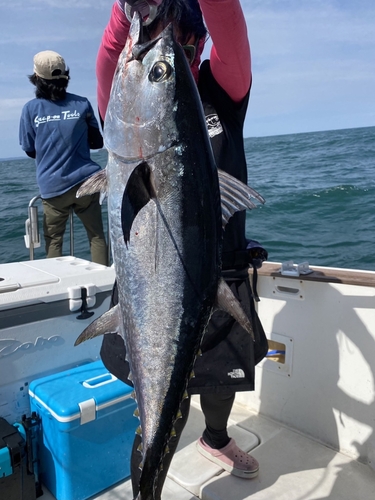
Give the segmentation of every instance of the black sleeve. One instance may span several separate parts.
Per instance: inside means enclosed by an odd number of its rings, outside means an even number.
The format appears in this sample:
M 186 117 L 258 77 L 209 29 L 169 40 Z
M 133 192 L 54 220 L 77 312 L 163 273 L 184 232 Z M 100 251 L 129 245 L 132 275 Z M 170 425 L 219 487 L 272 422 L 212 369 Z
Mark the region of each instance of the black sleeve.
M 101 128 L 103 132 L 104 130 L 104 120 L 101 115 L 99 109 L 98 108 L 98 112 L 100 121 Z
M 36 157 L 36 151 L 34 150 L 29 152 L 25 151 L 25 152 L 27 155 L 28 156 L 31 158 L 35 159 Z
M 103 146 L 103 139 L 101 134 L 98 128 L 88 125 L 88 137 L 90 149 L 101 149 Z

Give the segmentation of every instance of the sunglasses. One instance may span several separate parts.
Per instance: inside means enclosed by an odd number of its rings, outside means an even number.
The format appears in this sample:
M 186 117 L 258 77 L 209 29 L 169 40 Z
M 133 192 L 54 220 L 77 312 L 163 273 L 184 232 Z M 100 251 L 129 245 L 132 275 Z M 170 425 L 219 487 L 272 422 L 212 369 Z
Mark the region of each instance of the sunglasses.
M 183 45 L 182 48 L 186 56 L 190 66 L 191 65 L 192 65 L 195 59 L 197 50 L 197 46 L 199 41 L 198 39 L 197 42 L 193 45 Z

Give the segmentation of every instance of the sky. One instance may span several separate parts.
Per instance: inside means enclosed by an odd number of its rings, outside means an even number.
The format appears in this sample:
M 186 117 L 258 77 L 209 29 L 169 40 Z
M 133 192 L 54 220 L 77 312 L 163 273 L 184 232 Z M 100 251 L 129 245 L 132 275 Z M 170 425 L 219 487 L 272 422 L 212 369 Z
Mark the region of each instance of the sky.
M 375 126 L 375 1 L 368 0 L 241 0 L 247 24 L 252 54 L 253 84 L 244 130 L 244 137 L 254 137 Z M 18 136 L 19 119 L 23 105 L 34 96 L 34 89 L 26 76 L 33 73 L 33 54 L 43 50 L 55 50 L 63 56 L 70 69 L 69 92 L 87 96 L 96 111 L 96 91 L 95 60 L 102 33 L 109 18 L 113 0 L 0 0 L 0 158 L 22 157 L 24 154 L 19 145 Z

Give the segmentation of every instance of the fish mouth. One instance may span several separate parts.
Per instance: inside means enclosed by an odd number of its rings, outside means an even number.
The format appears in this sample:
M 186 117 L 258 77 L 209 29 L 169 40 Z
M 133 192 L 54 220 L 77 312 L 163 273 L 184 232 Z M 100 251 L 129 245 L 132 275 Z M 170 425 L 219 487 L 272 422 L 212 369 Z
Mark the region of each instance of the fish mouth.
M 173 141 L 170 145 L 163 147 L 159 147 L 158 151 L 153 151 L 152 153 L 145 155 L 141 153 L 138 155 L 134 155 L 124 156 L 123 154 L 117 153 L 113 150 L 105 145 L 106 149 L 110 152 L 113 157 L 120 161 L 124 163 L 133 163 L 137 161 L 147 161 L 158 156 L 178 147 L 179 147 L 178 141 Z

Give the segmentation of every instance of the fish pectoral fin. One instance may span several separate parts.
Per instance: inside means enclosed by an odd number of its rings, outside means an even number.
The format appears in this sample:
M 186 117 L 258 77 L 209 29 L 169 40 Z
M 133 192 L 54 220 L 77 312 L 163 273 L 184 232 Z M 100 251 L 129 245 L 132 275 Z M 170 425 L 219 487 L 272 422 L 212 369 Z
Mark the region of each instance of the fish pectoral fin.
M 107 171 L 108 170 L 104 169 L 94 174 L 90 177 L 81 185 L 76 194 L 76 197 L 79 198 L 86 195 L 90 195 L 99 192 L 101 193 L 100 202 L 102 203 L 107 193 Z
M 152 174 L 150 166 L 145 161 L 135 168 L 129 178 L 123 195 L 121 211 L 121 221 L 125 244 L 129 243 L 130 237 L 130 231 L 135 218 L 139 212 L 151 199 L 155 197 L 155 193 L 152 182 Z
M 238 300 L 235 296 L 230 288 L 227 284 L 224 279 L 221 278 L 219 282 L 216 304 L 218 308 L 223 310 L 233 317 L 240 325 L 245 331 L 249 333 L 254 341 L 254 334 L 251 322 Z
M 222 210 L 222 224 L 224 229 L 227 223 L 234 213 L 247 209 L 252 209 L 258 207 L 252 200 L 254 199 L 263 204 L 265 203 L 265 199 L 255 190 L 224 171 L 218 170 L 219 181 Z
M 79 335 L 74 344 L 76 346 L 87 340 L 97 337 L 97 336 L 109 333 L 118 333 L 119 331 L 120 319 L 119 315 L 120 311 L 118 304 L 95 320 Z

